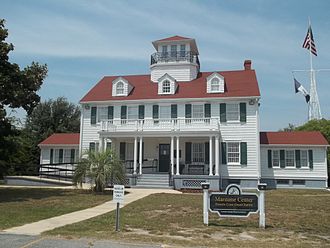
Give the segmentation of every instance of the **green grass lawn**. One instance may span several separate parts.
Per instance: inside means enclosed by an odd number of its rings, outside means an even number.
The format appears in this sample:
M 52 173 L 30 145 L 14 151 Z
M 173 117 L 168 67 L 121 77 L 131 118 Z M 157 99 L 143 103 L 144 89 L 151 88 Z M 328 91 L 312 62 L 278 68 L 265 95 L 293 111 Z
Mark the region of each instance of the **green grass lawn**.
M 64 214 L 98 205 L 112 199 L 112 195 L 108 194 L 94 194 L 89 191 L 83 190 L 50 189 L 22 188 L 0 188 L 0 211 L 1 215 L 0 220 L 0 231 L 12 227 L 17 226 Z
M 158 194 L 152 195 L 128 205 L 121 210 L 121 232 L 117 233 L 114 231 L 115 221 L 115 213 L 113 212 L 82 222 L 56 229 L 45 234 L 60 235 L 68 237 L 91 237 L 109 239 L 119 239 L 134 242 L 152 242 L 178 246 L 196 246 L 247 247 L 323 247 L 330 246 L 330 192 L 323 190 L 274 190 L 266 192 L 266 220 L 267 228 L 263 230 L 258 228 L 258 215 L 254 214 L 247 218 L 221 218 L 216 214 L 210 214 L 210 224 L 207 228 L 203 225 L 202 208 L 202 194 L 185 194 L 181 195 L 167 194 Z

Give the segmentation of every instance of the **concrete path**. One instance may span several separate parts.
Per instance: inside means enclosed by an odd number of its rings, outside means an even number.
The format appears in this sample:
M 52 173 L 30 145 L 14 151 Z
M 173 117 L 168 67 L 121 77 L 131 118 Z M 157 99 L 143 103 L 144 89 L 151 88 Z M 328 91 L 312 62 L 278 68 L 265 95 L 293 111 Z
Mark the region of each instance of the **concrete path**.
M 160 245 L 128 243 L 116 241 L 108 240 L 82 239 L 64 239 L 53 237 L 32 236 L 28 235 L 2 234 L 0 232 L 0 247 L 3 248 L 92 248 L 110 248 L 108 247 L 117 248 L 161 248 L 162 246 Z
M 17 227 L 10 228 L 3 231 L 3 232 L 11 234 L 37 235 L 41 234 L 43 232 L 51 230 L 59 227 L 78 222 L 101 215 L 116 209 L 116 204 L 112 201 L 108 201 L 98 206 L 78 211 L 55 217 L 47 219 Z M 158 193 L 174 193 L 180 194 L 181 192 L 169 189 L 127 189 L 125 190 L 130 193 L 126 195 L 125 194 L 124 203 L 119 206 L 124 208 L 124 206 L 147 196 L 151 194 Z

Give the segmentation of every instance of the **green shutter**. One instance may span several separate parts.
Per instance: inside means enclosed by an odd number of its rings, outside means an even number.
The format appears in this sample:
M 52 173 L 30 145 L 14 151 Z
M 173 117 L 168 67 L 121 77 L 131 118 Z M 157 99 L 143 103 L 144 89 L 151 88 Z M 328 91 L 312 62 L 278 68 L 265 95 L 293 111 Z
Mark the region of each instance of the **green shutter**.
M 139 116 L 139 119 L 144 119 L 145 111 L 145 106 L 143 105 L 139 105 L 138 110 L 139 108 L 139 114 L 138 112 Z
M 97 107 L 91 107 L 91 124 L 96 124 L 96 119 L 97 111 Z
M 285 168 L 285 150 L 280 150 L 280 168 Z
M 185 145 L 185 163 L 189 164 L 191 163 L 192 155 L 192 143 L 190 142 L 186 142 Z
M 240 154 L 241 152 L 240 156 L 241 154 L 241 165 L 247 165 L 247 143 L 245 142 L 241 142 L 240 145 L 240 150 L 241 148 Z
M 127 119 L 127 106 L 121 106 L 121 119 L 125 119 L 123 120 Z
M 59 149 L 59 161 L 58 159 L 59 163 L 63 163 L 63 149 Z
M 70 153 L 71 151 L 70 156 L 70 163 L 74 163 L 75 161 L 75 149 L 71 149 Z
M 126 143 L 124 142 L 120 142 L 120 160 L 125 161 L 125 155 L 126 147 Z
M 159 106 L 157 105 L 153 105 L 153 119 L 158 119 L 159 117 Z
M 313 151 L 312 150 L 308 150 L 309 162 L 309 168 L 312 169 L 313 169 Z
M 296 168 L 301 168 L 300 152 L 300 150 L 295 150 L 295 156 Z
M 89 143 L 89 151 L 91 152 L 95 152 L 95 148 L 96 144 L 94 142 L 90 142 L 92 143 Z
M 172 104 L 171 107 L 171 118 L 172 118 L 176 119 L 177 117 L 177 105 L 176 104 Z
M 190 104 L 185 104 L 185 118 L 192 118 L 192 105 Z
M 226 144 L 225 142 L 221 142 L 221 148 L 222 160 L 222 164 L 227 164 L 227 159 L 226 157 L 227 153 L 226 155 L 227 151 L 226 148 Z
M 108 120 L 113 120 L 114 116 L 113 117 L 114 111 L 114 107 L 112 106 L 108 106 Z
M 268 150 L 268 168 L 272 168 L 272 150 Z
M 240 122 L 246 122 L 246 103 L 240 103 Z
M 53 158 L 54 150 L 52 149 L 50 149 L 50 164 L 53 164 L 54 159 Z
M 205 142 L 205 163 L 208 164 L 209 164 L 210 160 L 209 162 L 209 142 Z
M 226 105 L 225 103 L 221 103 L 220 106 L 220 122 L 226 122 Z
M 205 118 L 210 118 L 211 116 L 211 104 L 204 104 L 204 114 Z

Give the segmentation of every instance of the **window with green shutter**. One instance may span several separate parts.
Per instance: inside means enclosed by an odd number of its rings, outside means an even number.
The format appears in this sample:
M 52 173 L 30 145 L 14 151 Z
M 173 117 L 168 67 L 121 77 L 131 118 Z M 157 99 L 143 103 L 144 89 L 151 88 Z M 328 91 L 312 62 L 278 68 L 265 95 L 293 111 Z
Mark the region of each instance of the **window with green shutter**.
M 210 152 L 209 149 L 209 145 L 210 147 L 209 142 L 205 142 L 205 163 L 208 164 L 209 164 L 209 155 L 210 157 L 209 152 Z
M 120 142 L 120 160 L 125 161 L 125 157 L 126 147 L 126 143 L 124 142 Z
M 246 122 L 246 103 L 240 103 L 240 122 Z
M 185 161 L 188 165 L 189 164 L 191 163 L 192 153 L 192 143 L 190 142 L 186 142 L 185 145 Z
M 63 149 L 59 149 L 59 158 L 58 159 L 59 163 L 63 163 Z
M 108 106 L 108 120 L 113 120 L 114 116 L 114 106 Z
M 241 165 L 247 165 L 247 143 L 245 142 L 241 142 L 240 145 L 240 149 Z
M 280 168 L 285 168 L 285 161 L 286 163 L 285 158 L 285 150 L 280 150 Z
M 220 122 L 225 122 L 227 121 L 226 116 L 226 105 L 225 103 L 221 103 L 220 106 Z
M 71 149 L 70 154 L 70 163 L 74 163 L 75 161 L 75 149 Z
M 145 111 L 145 106 L 143 105 L 139 105 L 138 111 L 139 119 L 144 119 Z
M 227 153 L 226 144 L 225 142 L 221 142 L 221 150 L 222 160 L 222 164 L 227 164 Z
M 296 168 L 301 168 L 300 150 L 295 150 L 295 158 Z
M 127 119 L 127 106 L 121 106 L 121 119 L 125 119 L 123 120 Z
M 153 105 L 153 119 L 158 119 L 159 117 L 159 105 Z
M 312 169 L 313 169 L 313 150 L 308 150 L 309 164 L 309 168 Z
M 272 168 L 272 150 L 268 150 L 268 168 Z
M 211 116 L 211 104 L 204 104 L 204 112 L 205 118 L 210 118 Z
M 92 125 L 96 124 L 97 111 L 97 107 L 91 107 L 91 123 Z
M 52 149 L 50 149 L 50 164 L 53 164 L 54 159 L 53 158 L 54 154 L 54 150 Z
M 172 104 L 171 107 L 171 117 L 172 119 L 176 119 L 177 117 L 177 104 Z
M 185 104 L 185 118 L 192 118 L 192 105 L 190 104 Z

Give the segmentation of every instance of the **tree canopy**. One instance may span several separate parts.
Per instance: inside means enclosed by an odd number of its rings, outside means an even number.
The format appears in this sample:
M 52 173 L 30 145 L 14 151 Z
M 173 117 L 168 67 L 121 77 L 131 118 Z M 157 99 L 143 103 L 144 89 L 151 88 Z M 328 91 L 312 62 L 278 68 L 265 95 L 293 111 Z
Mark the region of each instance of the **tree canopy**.
M 3 173 L 9 165 L 13 154 L 16 152 L 17 147 L 14 140 L 11 136 L 15 136 L 19 133 L 12 124 L 11 119 L 7 117 L 6 108 L 18 108 L 22 107 L 29 115 L 41 99 L 37 93 L 47 75 L 47 65 L 33 62 L 28 66 L 22 69 L 15 63 L 11 63 L 9 60 L 9 53 L 14 50 L 13 44 L 5 41 L 8 36 L 8 31 L 5 27 L 5 20 L 0 18 L 0 156 L 0 179 Z

